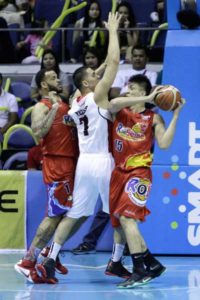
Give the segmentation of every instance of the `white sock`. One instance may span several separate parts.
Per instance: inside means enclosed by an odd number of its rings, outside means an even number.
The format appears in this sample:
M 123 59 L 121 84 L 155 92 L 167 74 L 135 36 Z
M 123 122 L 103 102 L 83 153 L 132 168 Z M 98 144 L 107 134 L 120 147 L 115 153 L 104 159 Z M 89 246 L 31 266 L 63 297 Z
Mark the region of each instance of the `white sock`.
M 126 245 L 122 244 L 114 243 L 113 248 L 112 256 L 111 258 L 113 262 L 116 262 L 120 260 L 123 254 L 123 253 L 125 246 Z
M 55 242 L 53 242 L 50 248 L 50 250 L 48 256 L 48 257 L 54 259 L 55 261 L 57 257 L 62 246 L 59 244 Z

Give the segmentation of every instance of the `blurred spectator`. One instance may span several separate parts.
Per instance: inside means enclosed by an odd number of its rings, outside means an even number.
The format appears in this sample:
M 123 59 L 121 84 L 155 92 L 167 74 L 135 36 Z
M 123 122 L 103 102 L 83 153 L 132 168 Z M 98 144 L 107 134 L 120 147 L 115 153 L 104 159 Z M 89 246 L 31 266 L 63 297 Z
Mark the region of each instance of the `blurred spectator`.
M 199 14 L 195 11 L 191 9 L 183 9 L 177 12 L 177 18 L 178 20 L 181 24 L 183 28 L 190 29 L 195 29 L 200 26 L 200 18 Z
M 62 97 L 63 101 L 68 101 L 71 89 L 71 84 L 69 80 L 69 77 L 65 73 L 60 70 L 57 58 L 54 52 L 50 49 L 46 49 L 43 54 L 41 62 L 41 69 L 52 70 L 54 70 L 58 76 L 59 79 L 61 84 L 60 91 L 59 95 Z M 35 76 L 34 76 L 31 83 L 31 95 L 32 99 L 38 101 L 39 97 L 39 91 L 35 80 Z
M 93 47 L 88 47 L 84 49 L 83 54 L 83 65 L 95 70 L 96 69 L 100 66 L 102 62 L 102 58 L 100 52 L 97 48 Z
M 18 106 L 16 98 L 14 95 L 4 91 L 2 87 L 3 83 L 3 77 L 1 73 L 0 74 L 0 133 L 3 134 L 13 125 L 17 123 L 18 119 Z
M 39 143 L 38 145 L 34 146 L 30 149 L 29 149 L 28 153 L 27 164 L 27 169 L 30 170 L 41 170 L 42 168 L 43 157 L 42 153 L 41 146 Z
M 119 96 L 119 94 L 122 94 L 127 92 L 128 82 L 129 78 L 134 75 L 140 74 L 144 75 L 148 77 L 153 87 L 156 83 L 157 77 L 157 73 L 153 71 L 148 70 L 146 66 L 148 61 L 148 56 L 146 47 L 141 46 L 137 46 L 133 47 L 131 52 L 132 56 L 132 68 L 127 69 L 119 70 L 117 74 L 111 89 L 110 94 L 111 99 Z
M 20 50 L 24 51 L 25 47 L 29 54 L 29 55 L 23 59 L 21 60 L 22 64 L 28 64 L 35 63 L 39 63 L 39 58 L 36 57 L 35 52 L 37 47 L 42 40 L 43 36 L 43 32 L 42 31 L 34 30 L 36 31 L 32 30 L 27 36 L 25 40 L 21 41 L 16 44 L 16 48 L 18 52 L 19 57 L 20 55 Z M 34 22 L 33 22 L 31 27 L 32 29 L 36 28 L 36 29 L 40 26 Z M 45 47 L 47 48 L 51 48 L 51 43 L 48 43 L 50 44 Z
M 167 21 L 166 18 L 165 12 L 166 6 L 165 8 L 166 3 L 165 2 L 167 1 L 161 0 L 157 0 L 156 7 L 157 10 L 160 23 L 166 22 Z
M 128 30 L 119 30 L 119 34 L 120 52 L 120 56 L 121 60 L 125 60 L 126 62 L 130 62 L 131 60 L 131 51 L 132 47 L 138 44 L 139 40 L 139 32 L 137 31 L 132 31 L 128 29 L 131 28 L 136 27 L 136 24 L 134 14 L 131 6 L 130 3 L 126 2 L 127 1 L 123 1 L 118 4 L 116 11 L 122 16 L 119 28 L 126 29 Z
M 35 3 L 36 0 L 22 0 L 23 2 L 20 4 L 18 4 L 20 10 L 24 10 L 25 12 L 25 14 L 23 14 L 24 22 L 26 26 L 27 24 L 26 28 L 30 24 L 35 21 L 35 17 L 34 13 Z M 20 0 L 18 0 L 20 1 L 22 1 Z
M 16 0 L 14 1 L 19 11 L 27 11 L 29 7 L 29 1 L 27 0 Z
M 2 29 L 6 29 L 8 28 L 6 20 L 4 18 L 0 17 L 0 63 L 3 64 L 15 63 L 16 61 L 16 59 L 15 50 L 10 37 L 9 31 L 1 31 L 1 27 Z
M 75 24 L 75 29 L 88 28 L 90 29 L 88 30 L 89 31 L 85 30 L 84 31 L 78 30 L 74 30 L 73 37 L 73 53 L 71 53 L 71 62 L 76 63 L 74 62 L 79 61 L 81 60 L 82 50 L 86 47 L 90 45 L 90 42 L 93 35 L 94 30 L 97 28 L 103 28 L 104 24 L 101 18 L 101 8 L 99 2 L 96 0 L 92 0 L 86 7 L 85 12 L 85 16 L 78 20 Z M 105 45 L 105 35 L 104 31 L 99 31 L 96 40 L 95 47 L 97 47 L 101 49 L 103 49 Z
M 6 21 L 8 25 L 8 26 L 12 24 L 17 24 L 22 28 L 24 28 L 24 24 L 23 13 L 24 15 L 25 11 L 20 11 L 15 1 L 12 3 L 11 4 L 9 0 L 2 0 L 0 3 L 0 17 L 3 17 Z

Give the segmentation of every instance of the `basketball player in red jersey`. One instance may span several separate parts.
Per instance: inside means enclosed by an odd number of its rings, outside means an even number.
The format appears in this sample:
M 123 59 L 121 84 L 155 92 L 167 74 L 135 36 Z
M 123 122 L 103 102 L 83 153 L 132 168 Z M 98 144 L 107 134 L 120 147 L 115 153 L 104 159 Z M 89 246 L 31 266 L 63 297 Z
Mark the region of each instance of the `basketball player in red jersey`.
M 161 116 L 151 110 L 145 108 L 145 102 L 135 103 L 136 98 L 145 97 L 150 93 L 151 87 L 149 79 L 143 75 L 137 75 L 130 78 L 128 95 L 133 97 L 131 106 L 131 101 L 127 101 L 127 108 L 121 110 L 124 99 L 120 98 L 113 100 L 112 111 L 116 114 L 113 129 L 113 154 L 115 162 L 115 167 L 111 176 L 110 191 L 110 211 L 112 224 L 115 230 L 114 239 L 115 243 L 113 249 L 113 254 L 105 272 L 108 275 L 116 274 L 123 251 L 125 242 L 127 242 L 133 263 L 133 271 L 131 277 L 122 283 L 118 284 L 118 288 L 132 288 L 139 285 L 145 284 L 153 278 L 160 276 L 166 269 L 159 261 L 155 259 L 148 249 L 137 225 L 138 221 L 143 221 L 150 212 L 146 206 L 147 199 L 151 188 L 152 178 L 151 166 L 152 162 L 152 149 L 155 137 L 161 149 L 167 149 L 172 142 L 175 133 L 176 125 L 182 105 L 182 104 L 173 112 L 172 119 L 167 129 Z
M 54 71 L 50 71 L 40 70 L 36 76 L 36 81 L 42 95 L 42 99 L 35 106 L 32 113 L 32 128 L 35 135 L 41 142 L 43 161 L 42 171 L 44 181 L 47 187 L 48 201 L 48 210 L 47 215 L 39 226 L 35 237 L 28 251 L 23 259 L 15 265 L 16 271 L 25 276 L 30 282 L 35 283 L 45 282 L 36 274 L 35 265 L 38 255 L 50 240 L 57 226 L 62 219 L 64 214 L 72 207 L 72 195 L 74 180 L 75 170 L 78 152 L 78 146 L 76 132 L 73 122 L 68 113 L 69 105 L 63 102 L 57 93 L 59 90 L 59 82 L 57 75 Z M 59 273 L 66 274 L 67 270 L 57 259 L 56 268 Z

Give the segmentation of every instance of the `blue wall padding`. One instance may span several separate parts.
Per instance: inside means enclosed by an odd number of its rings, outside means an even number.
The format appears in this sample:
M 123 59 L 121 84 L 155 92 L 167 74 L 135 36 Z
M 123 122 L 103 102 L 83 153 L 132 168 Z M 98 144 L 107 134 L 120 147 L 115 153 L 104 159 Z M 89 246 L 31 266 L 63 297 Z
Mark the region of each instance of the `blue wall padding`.
M 200 77 L 200 30 L 175 30 L 168 32 L 167 37 L 165 51 L 163 71 L 163 84 L 171 84 L 177 87 L 181 91 L 182 97 L 186 99 L 186 104 L 181 113 L 177 126 L 177 128 L 174 140 L 170 148 L 166 151 L 160 151 L 157 146 L 155 149 L 155 164 L 170 164 L 174 155 L 178 157 L 178 163 L 182 165 L 188 165 L 189 141 L 189 124 L 192 122 L 197 122 L 197 128 L 199 127 L 200 103 L 200 91 L 199 87 Z M 160 111 L 168 125 L 172 113 Z
M 169 29 L 180 29 L 181 26 L 180 25 L 178 21 L 177 22 L 176 14 L 180 9 L 180 1 L 182 0 L 167 0 L 165 2 L 167 6 L 167 18 Z
M 180 166 L 179 170 L 173 171 L 170 166 L 153 166 L 153 187 L 148 202 L 148 206 L 152 212 L 145 222 L 140 225 L 141 230 L 147 242 L 149 248 L 156 254 L 199 254 L 199 247 L 193 244 L 194 240 L 198 240 L 195 236 L 200 228 L 198 221 L 199 210 L 196 202 L 191 204 L 189 201 L 188 193 L 196 190 L 188 181 L 189 175 L 197 171 L 199 168 Z M 29 247 L 37 228 L 41 221 L 44 215 L 46 203 L 46 196 L 45 187 L 42 180 L 42 176 L 40 172 L 28 172 L 27 185 L 27 217 L 28 221 L 27 232 L 27 245 Z M 90 217 L 79 231 L 64 245 L 64 249 L 68 250 L 72 249 L 82 242 L 82 238 L 88 231 L 93 218 L 94 217 Z M 112 247 L 113 237 L 111 225 L 109 223 L 99 240 L 97 250 L 107 251 L 111 251 Z M 180 179 L 180 172 L 187 173 L 188 177 Z M 189 230 L 192 230 L 192 234 L 189 236 Z

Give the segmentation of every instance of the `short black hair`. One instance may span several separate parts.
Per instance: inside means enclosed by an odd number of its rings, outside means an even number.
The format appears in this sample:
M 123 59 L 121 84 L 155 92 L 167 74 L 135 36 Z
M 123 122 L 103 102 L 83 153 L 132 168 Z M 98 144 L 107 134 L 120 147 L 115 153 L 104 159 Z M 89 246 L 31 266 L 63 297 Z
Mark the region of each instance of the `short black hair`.
M 139 44 L 134 46 L 133 45 L 131 52 L 132 56 L 135 49 L 136 50 L 140 50 L 144 51 L 144 52 L 148 58 L 149 53 L 148 48 L 146 46 Z
M 40 90 L 41 87 L 41 82 L 44 81 L 45 75 L 45 73 L 48 71 L 45 69 L 41 69 L 41 70 L 37 72 L 35 79 L 37 86 Z
M 84 79 L 84 77 L 86 73 L 87 67 L 83 66 L 84 67 L 81 67 L 75 70 L 75 72 L 73 74 L 73 79 L 74 85 L 75 85 L 77 89 L 81 90 L 82 88 L 82 82 Z
M 142 86 L 144 89 L 146 93 L 146 95 L 149 95 L 151 91 L 152 87 L 150 80 L 144 75 L 140 74 L 136 75 L 134 75 L 129 78 L 129 82 L 132 83 L 136 83 Z

